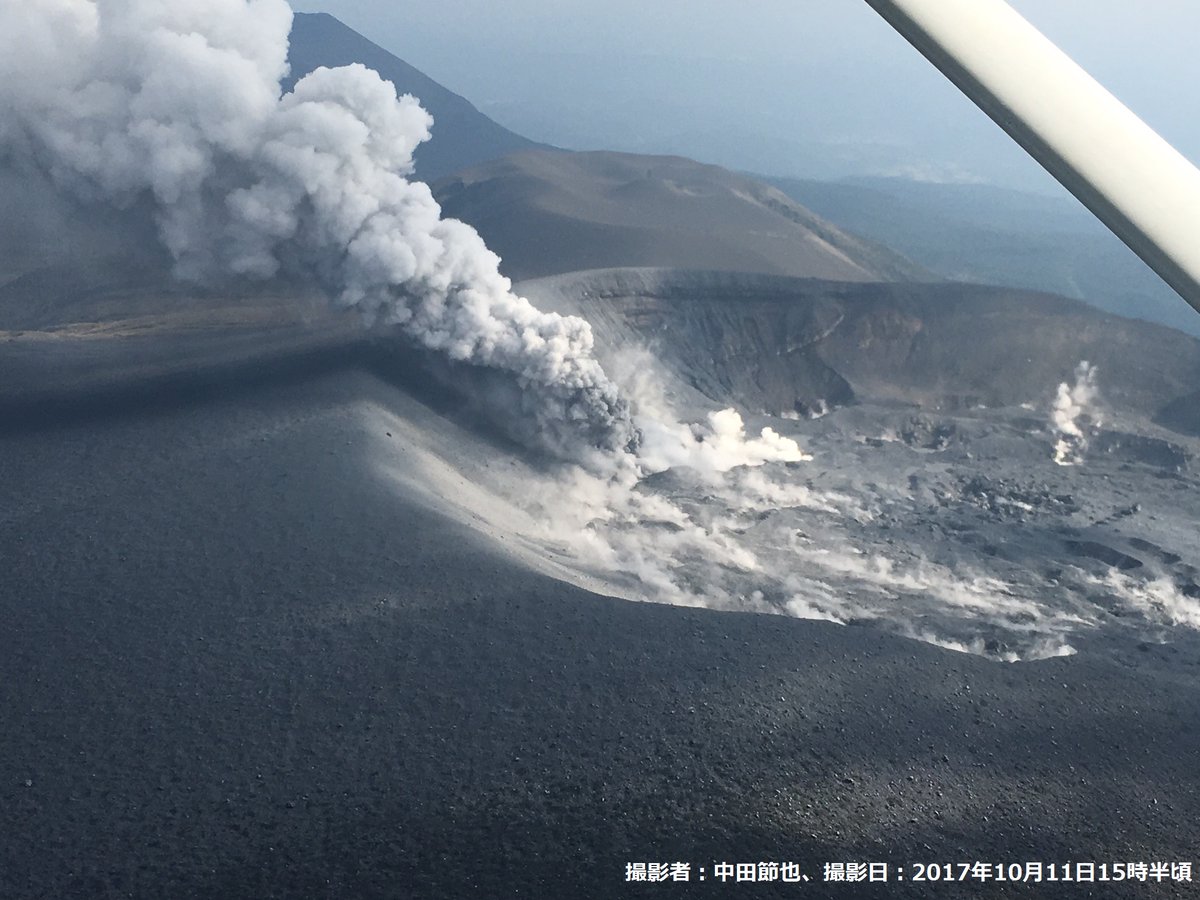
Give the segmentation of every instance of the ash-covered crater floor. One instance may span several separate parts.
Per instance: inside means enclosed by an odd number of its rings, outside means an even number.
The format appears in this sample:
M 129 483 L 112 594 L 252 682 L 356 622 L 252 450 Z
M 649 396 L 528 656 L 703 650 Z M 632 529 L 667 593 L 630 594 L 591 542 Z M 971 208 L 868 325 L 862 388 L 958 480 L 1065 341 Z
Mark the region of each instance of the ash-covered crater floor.
M 877 629 L 1008 663 L 1079 653 L 1160 653 L 1195 640 L 1200 624 L 1200 557 L 1192 537 L 1200 512 L 1200 492 L 1193 466 L 1198 442 L 1125 421 L 1094 429 L 1070 466 L 1054 461 L 1055 429 L 1025 407 L 945 413 L 865 402 L 805 422 L 761 416 L 747 430 L 770 426 L 804 446 L 810 459 L 714 472 L 677 467 L 646 477 L 634 488 L 632 503 L 615 503 L 581 516 L 580 541 L 562 540 L 560 564 L 591 576 L 590 587 L 633 598 L 780 614 Z M 562 522 L 562 515 L 535 498 L 530 515 Z
M 1082 651 L 1168 643 L 1200 625 L 1200 558 L 1193 535 L 1200 516 L 1200 488 L 1193 467 L 1198 442 L 1125 421 L 1095 430 L 1075 465 L 1060 465 L 1053 460 L 1054 431 L 1025 407 L 946 414 L 864 403 L 782 431 L 798 436 L 813 458 L 772 476 L 781 484 L 802 484 L 809 494 L 732 512 L 744 540 L 761 557 L 776 586 L 767 599 L 794 614 L 876 626 L 1002 660 L 1029 659 Z

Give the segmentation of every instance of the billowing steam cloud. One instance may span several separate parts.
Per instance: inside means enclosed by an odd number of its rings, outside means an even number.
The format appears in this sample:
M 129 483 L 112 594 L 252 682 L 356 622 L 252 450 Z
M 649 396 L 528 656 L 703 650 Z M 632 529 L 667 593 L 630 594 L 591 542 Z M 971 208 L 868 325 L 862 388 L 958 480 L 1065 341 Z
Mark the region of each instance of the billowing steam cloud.
M 281 97 L 292 14 L 285 0 L 200 0 L 166 4 L 155 0 L 31 0 L 0 31 L 0 153 L 34 163 L 77 197 L 127 206 L 152 198 L 161 239 L 183 278 L 272 277 L 283 268 L 314 275 L 345 304 L 359 309 L 371 319 L 399 325 L 418 342 L 451 358 L 508 372 L 519 381 L 543 443 L 560 454 L 577 457 L 588 448 L 619 451 L 635 437 L 627 407 L 592 355 L 592 330 L 583 319 L 543 313 L 511 292 L 494 256 L 470 226 L 442 217 L 427 185 L 407 180 L 415 148 L 430 136 L 431 118 L 411 96 L 397 97 L 393 86 L 362 66 L 316 70 Z
M 1059 465 L 1070 466 L 1082 463 L 1088 443 L 1088 430 L 1099 423 L 1092 408 L 1098 396 L 1097 369 L 1087 361 L 1081 361 L 1076 368 L 1074 384 L 1060 383 L 1051 411 L 1051 424 L 1056 436 L 1053 460 Z

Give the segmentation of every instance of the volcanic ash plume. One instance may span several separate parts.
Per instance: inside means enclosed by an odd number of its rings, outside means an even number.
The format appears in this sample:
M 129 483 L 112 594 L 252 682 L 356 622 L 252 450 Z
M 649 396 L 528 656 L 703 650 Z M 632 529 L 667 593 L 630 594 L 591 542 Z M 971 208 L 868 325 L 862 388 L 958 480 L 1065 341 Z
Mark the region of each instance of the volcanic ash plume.
M 400 325 L 414 340 L 455 360 L 505 371 L 518 381 L 548 449 L 570 457 L 627 446 L 634 434 L 625 405 L 593 357 L 590 325 L 578 318 L 542 313 L 512 291 L 498 270 L 498 259 L 467 224 L 445 219 L 426 185 L 409 181 L 414 149 L 429 136 L 432 119 L 412 96 L 397 97 L 394 87 L 363 66 L 316 70 L 281 97 L 292 14 L 285 0 L 196 0 L 184 4 L 148 0 L 33 0 L 7 19 L 0 37 L 0 155 L 21 165 L 33 165 L 79 199 L 128 207 L 151 200 L 162 242 L 174 257 L 177 276 L 195 280 L 236 277 L 269 278 L 282 271 L 316 277 L 346 305 L 360 309 L 369 320 Z
M 1085 360 L 1076 367 L 1074 384 L 1060 383 L 1051 412 L 1051 424 L 1057 438 L 1054 453 L 1054 460 L 1058 465 L 1069 466 L 1081 464 L 1088 442 L 1088 430 L 1099 423 L 1093 411 L 1094 404 L 1098 396 L 1096 381 L 1098 370 Z

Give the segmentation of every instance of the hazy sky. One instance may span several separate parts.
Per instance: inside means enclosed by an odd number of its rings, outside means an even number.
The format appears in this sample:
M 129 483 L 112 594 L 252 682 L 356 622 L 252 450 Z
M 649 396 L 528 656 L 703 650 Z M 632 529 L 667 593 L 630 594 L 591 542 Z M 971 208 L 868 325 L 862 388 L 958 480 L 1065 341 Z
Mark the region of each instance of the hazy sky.
M 453 0 L 317 0 L 294 4 L 299 11 L 327 11 L 464 96 L 501 123 L 529 137 L 569 147 L 674 153 L 768 174 L 834 177 L 850 174 L 904 174 L 939 180 L 982 180 L 1025 188 L 1054 189 L 1048 178 L 861 0 L 659 0 L 652 4 L 631 0 Z M 1189 157 L 1200 162 L 1200 58 L 1193 45 L 1200 30 L 1200 3 L 1188 0 L 1010 0 L 1024 14 Z

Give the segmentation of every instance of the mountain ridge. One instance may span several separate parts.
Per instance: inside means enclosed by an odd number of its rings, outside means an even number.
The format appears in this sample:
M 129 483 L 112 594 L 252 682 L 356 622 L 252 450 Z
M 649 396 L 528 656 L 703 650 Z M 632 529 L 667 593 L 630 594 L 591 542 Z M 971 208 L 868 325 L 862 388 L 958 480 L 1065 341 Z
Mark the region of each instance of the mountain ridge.
M 606 151 L 528 150 L 466 169 L 432 185 L 445 214 L 470 223 L 501 258 L 506 275 L 522 279 L 597 268 L 651 266 L 724 270 L 854 281 L 935 281 L 938 277 L 884 246 L 841 230 L 769 185 L 716 166 L 676 156 L 647 156 Z

